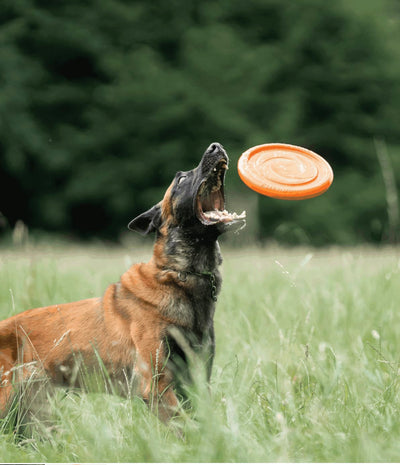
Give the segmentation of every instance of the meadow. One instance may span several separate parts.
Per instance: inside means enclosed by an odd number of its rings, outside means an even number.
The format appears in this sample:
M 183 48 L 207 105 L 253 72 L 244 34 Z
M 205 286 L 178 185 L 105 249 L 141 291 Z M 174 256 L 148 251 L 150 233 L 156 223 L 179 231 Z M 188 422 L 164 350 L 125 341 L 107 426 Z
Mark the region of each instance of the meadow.
M 192 391 L 193 409 L 178 420 L 185 434 L 180 439 L 174 432 L 174 425 L 165 426 L 154 417 L 140 398 L 126 399 L 100 392 L 61 392 L 47 400 L 51 423 L 33 419 L 30 435 L 17 438 L 5 420 L 0 423 L 0 462 L 341 462 L 400 462 L 400 384 L 399 380 L 400 290 L 400 248 L 284 249 L 276 247 L 232 249 L 222 243 L 224 283 L 215 318 L 217 349 L 210 394 L 200 379 Z M 150 244 L 127 247 L 64 246 L 26 246 L 0 249 L 0 319 L 26 309 L 101 295 L 109 283 L 117 281 L 130 264 L 151 258 Z

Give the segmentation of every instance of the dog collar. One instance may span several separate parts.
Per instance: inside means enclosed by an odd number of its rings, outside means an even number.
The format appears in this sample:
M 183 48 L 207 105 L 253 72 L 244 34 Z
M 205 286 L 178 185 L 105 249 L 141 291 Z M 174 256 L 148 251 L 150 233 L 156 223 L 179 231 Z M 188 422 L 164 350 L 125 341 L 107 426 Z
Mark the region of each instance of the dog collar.
M 200 277 L 204 277 L 208 278 L 210 283 L 211 289 L 211 296 L 214 302 L 218 301 L 217 300 L 217 295 L 216 278 L 214 273 L 207 271 L 202 272 L 182 271 L 176 271 L 178 276 L 178 279 L 183 282 L 187 281 L 187 276 L 190 275 L 194 275 Z

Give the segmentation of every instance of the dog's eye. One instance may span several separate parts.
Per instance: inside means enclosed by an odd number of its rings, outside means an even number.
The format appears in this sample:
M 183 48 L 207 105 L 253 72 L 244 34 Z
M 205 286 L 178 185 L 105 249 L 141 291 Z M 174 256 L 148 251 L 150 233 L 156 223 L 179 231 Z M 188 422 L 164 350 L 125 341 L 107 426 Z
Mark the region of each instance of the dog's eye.
M 181 176 L 178 180 L 177 184 L 180 185 L 185 178 L 186 180 L 186 176 Z

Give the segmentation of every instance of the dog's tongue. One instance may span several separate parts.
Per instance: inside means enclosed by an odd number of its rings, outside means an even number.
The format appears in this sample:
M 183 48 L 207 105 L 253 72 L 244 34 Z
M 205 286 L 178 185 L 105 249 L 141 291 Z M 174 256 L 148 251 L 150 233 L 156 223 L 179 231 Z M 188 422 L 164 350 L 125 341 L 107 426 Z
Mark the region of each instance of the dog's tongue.
M 213 190 L 213 191 L 208 194 L 208 195 L 201 198 L 201 206 L 203 211 L 212 211 L 221 210 L 222 207 L 223 209 L 223 198 L 220 194 L 220 190 Z

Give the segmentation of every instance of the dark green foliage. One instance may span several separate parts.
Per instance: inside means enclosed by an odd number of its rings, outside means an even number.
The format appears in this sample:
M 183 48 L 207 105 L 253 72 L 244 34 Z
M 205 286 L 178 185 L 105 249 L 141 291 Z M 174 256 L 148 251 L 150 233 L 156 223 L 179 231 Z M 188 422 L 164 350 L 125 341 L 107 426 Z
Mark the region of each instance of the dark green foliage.
M 0 19 L 0 210 L 11 226 L 20 218 L 34 229 L 74 233 L 81 236 L 117 238 L 129 220 L 158 201 L 177 170 L 192 168 L 210 142 L 220 141 L 233 158 L 228 189 L 250 199 L 258 195 L 241 186 L 234 167 L 241 152 L 253 145 L 277 141 L 302 145 L 321 153 L 333 166 L 336 177 L 330 192 L 317 199 L 291 203 L 262 198 L 258 203 L 259 234 L 262 239 L 274 238 L 285 242 L 346 243 L 362 240 L 379 241 L 384 237 L 387 220 L 385 191 L 373 141 L 374 137 L 384 138 L 393 148 L 400 144 L 395 116 L 400 102 L 398 65 L 394 66 L 397 48 L 385 42 L 388 16 L 379 19 L 338 2 L 261 0 L 184 1 L 70 0 L 1 0 Z M 381 12 L 398 16 L 398 12 L 381 8 Z

